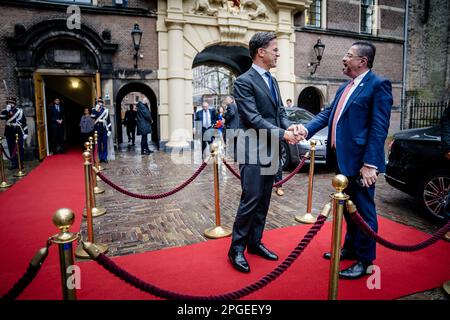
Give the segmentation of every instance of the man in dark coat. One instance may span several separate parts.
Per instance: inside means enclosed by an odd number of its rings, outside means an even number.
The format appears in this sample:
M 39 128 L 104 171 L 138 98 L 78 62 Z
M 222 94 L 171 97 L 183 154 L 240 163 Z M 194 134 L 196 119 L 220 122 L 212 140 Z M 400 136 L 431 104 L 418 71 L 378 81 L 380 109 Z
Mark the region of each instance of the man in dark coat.
M 225 120 L 227 145 L 227 153 L 233 156 L 234 161 L 238 160 L 236 159 L 237 140 L 237 130 L 239 127 L 239 115 L 236 103 L 233 96 L 226 96 L 224 100 L 224 104 L 226 105 L 226 111 L 224 116 Z
M 64 153 L 64 107 L 60 102 L 60 98 L 56 97 L 50 107 L 49 114 L 50 112 L 50 126 L 52 138 L 52 148 L 53 154 Z
M 137 107 L 137 135 L 141 135 L 141 155 L 147 155 L 153 153 L 149 148 L 148 143 L 148 139 L 147 135 L 152 132 L 151 128 L 152 120 L 150 111 L 149 106 L 149 102 L 147 98 L 142 99 L 144 100 L 138 102 Z
M 129 110 L 126 111 L 125 116 L 123 122 L 127 129 L 128 144 L 133 146 L 135 145 L 135 141 L 136 125 L 137 125 L 136 121 L 137 113 L 133 104 L 130 104 Z
M 201 124 L 202 131 L 201 129 L 202 135 L 202 153 L 205 149 L 207 147 L 207 143 L 211 143 L 213 138 L 213 134 L 210 135 L 210 137 L 205 136 L 205 134 L 208 130 L 212 130 L 212 128 L 216 121 L 216 114 L 214 110 L 209 108 L 208 102 L 204 101 L 202 104 L 202 109 L 196 112 L 195 117 L 195 127 L 200 126 Z

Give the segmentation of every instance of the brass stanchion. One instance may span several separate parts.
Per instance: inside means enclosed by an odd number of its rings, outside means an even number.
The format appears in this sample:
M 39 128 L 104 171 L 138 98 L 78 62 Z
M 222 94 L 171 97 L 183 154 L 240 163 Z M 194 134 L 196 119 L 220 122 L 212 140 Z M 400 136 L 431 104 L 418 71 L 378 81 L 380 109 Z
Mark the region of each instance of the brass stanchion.
M 90 180 L 92 176 L 91 175 L 91 170 L 90 154 L 88 150 L 83 153 L 84 162 L 85 182 L 85 198 L 86 208 L 87 224 L 88 242 L 94 243 L 93 221 L 92 206 L 92 202 L 93 194 L 91 188 L 91 184 Z M 75 253 L 75 257 L 81 258 L 88 259 L 89 257 L 88 253 L 84 250 L 82 246 L 78 246 Z M 99 249 L 102 253 L 108 251 L 108 246 L 101 244 L 96 244 Z
M 93 175 L 92 179 L 93 189 L 94 194 L 101 194 L 105 192 L 105 190 L 101 188 L 97 185 L 97 176 L 94 171 L 93 169 L 92 171 L 92 175 Z M 91 137 L 89 137 L 89 139 L 91 155 L 92 159 L 94 156 L 94 151 L 95 153 L 93 138 Z
M 58 244 L 59 250 L 61 279 L 63 299 L 66 300 L 76 300 L 76 288 L 68 285 L 68 279 L 72 274 L 67 272 L 68 267 L 73 266 L 74 263 L 72 243 L 79 238 L 79 234 L 72 233 L 68 230 L 73 223 L 75 216 L 72 210 L 65 208 L 57 210 L 52 219 L 54 225 L 60 229 L 59 233 L 51 237 L 50 239 L 54 244 Z
M 100 166 L 99 160 L 99 156 L 97 153 L 95 156 L 95 166 L 99 172 L 104 170 L 104 168 Z M 94 153 L 96 148 L 97 152 L 98 150 L 98 135 L 97 131 L 94 131 L 94 142 L 96 147 L 95 149 L 94 147 Z M 100 181 L 99 179 L 98 181 Z
M 0 177 L 1 179 L 0 188 L 8 188 L 13 184 L 11 184 L 6 181 L 6 177 L 4 168 L 3 153 L 2 137 L 0 137 Z
M 20 155 L 19 137 L 19 134 L 16 134 L 16 150 L 18 165 L 19 171 L 15 174 L 13 175 L 16 177 L 22 177 L 26 175 L 25 171 L 23 170 Z
M 219 151 L 219 147 L 218 143 L 214 142 L 211 146 L 211 156 L 213 157 L 214 161 L 213 167 L 214 175 L 215 210 L 216 226 L 205 230 L 204 235 L 208 238 L 215 239 L 227 237 L 231 235 L 231 230 L 227 228 L 221 227 L 220 214 L 220 208 L 219 185 L 219 176 L 218 169 Z
M 309 178 L 308 193 L 306 214 L 302 215 L 297 215 L 295 218 L 296 221 L 302 223 L 308 224 L 312 224 L 316 222 L 318 220 L 311 214 L 312 210 L 312 200 L 313 186 L 314 174 L 315 154 L 316 141 L 311 139 L 310 143 L 310 157 Z
M 333 226 L 332 233 L 331 256 L 328 297 L 329 300 L 337 300 L 338 289 L 339 271 L 341 248 L 342 224 L 345 203 L 350 197 L 343 193 L 343 191 L 348 185 L 348 179 L 344 175 L 338 174 L 332 180 L 332 184 L 336 191 L 335 193 L 331 195 L 333 202 Z
M 106 208 L 96 206 L 96 202 L 93 185 L 94 185 L 93 180 L 96 175 L 93 170 L 91 164 L 90 169 L 91 169 L 89 183 L 91 184 L 89 190 L 91 193 L 90 200 L 92 216 L 97 217 L 106 214 Z M 85 142 L 85 146 L 86 150 L 90 155 L 91 157 L 91 151 L 90 146 L 91 146 L 90 142 Z M 87 218 L 87 206 L 83 212 L 83 216 Z

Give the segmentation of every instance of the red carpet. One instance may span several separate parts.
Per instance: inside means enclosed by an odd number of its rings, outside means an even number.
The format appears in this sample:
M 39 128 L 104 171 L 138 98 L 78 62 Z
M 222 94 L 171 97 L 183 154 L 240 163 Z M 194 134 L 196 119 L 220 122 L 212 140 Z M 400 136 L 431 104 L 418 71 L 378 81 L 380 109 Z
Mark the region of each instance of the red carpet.
M 43 246 L 48 236 L 57 233 L 50 220 L 55 210 L 60 207 L 71 207 L 77 214 L 77 222 L 72 231 L 78 231 L 83 204 L 83 175 L 81 155 L 77 153 L 63 156 L 50 157 L 22 181 L 0 196 L 2 207 L 0 230 L 2 234 L 0 241 L 3 257 L 0 267 L 0 295 L 4 294 L 24 272 L 31 258 L 39 247 Z M 227 239 L 212 240 L 194 245 L 114 258 L 116 263 L 131 273 L 162 288 L 186 294 L 203 295 L 217 294 L 236 290 L 253 282 L 272 270 L 280 262 L 271 262 L 255 256 L 247 255 L 252 271 L 249 275 L 235 271 L 225 257 L 231 238 Z M 392 299 L 441 286 L 443 282 L 450 279 L 450 243 L 440 241 L 427 249 L 412 253 L 398 252 L 379 246 L 376 264 L 381 268 L 381 289 L 368 290 L 365 279 L 350 281 L 341 280 L 339 284 L 339 299 Z M 306 250 L 288 271 L 266 287 L 250 295 L 245 299 L 327 299 L 329 263 L 320 256 L 330 249 L 331 223 L 327 223 Z M 81 274 L 81 288 L 77 293 L 79 299 L 156 299 L 136 289 L 116 278 L 94 262 L 80 262 Z M 23 299 L 61 299 L 61 294 L 57 247 L 53 247 L 48 258 L 38 276 L 19 298 Z M 308 230 L 309 226 L 300 225 L 266 232 L 264 242 L 284 259 Z M 393 242 L 404 244 L 413 244 L 428 238 L 426 234 L 380 217 L 379 222 L 379 233 Z M 347 267 L 351 262 L 344 262 L 341 267 Z

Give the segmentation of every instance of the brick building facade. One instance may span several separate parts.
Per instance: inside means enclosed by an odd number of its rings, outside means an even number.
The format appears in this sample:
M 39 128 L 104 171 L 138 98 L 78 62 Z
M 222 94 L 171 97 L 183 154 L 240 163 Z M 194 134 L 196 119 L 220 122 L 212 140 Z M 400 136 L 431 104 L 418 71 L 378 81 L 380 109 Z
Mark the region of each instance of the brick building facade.
M 271 0 L 241 1 L 241 8 L 234 8 L 231 1 L 225 4 L 220 1 L 208 0 L 209 9 L 198 6 L 199 0 L 170 0 L 142 0 L 115 1 L 111 0 L 51 1 L 3 0 L 0 4 L 3 15 L 0 30 L 0 71 L 8 86 L 9 94 L 17 95 L 30 123 L 30 136 L 27 141 L 28 157 L 46 156 L 41 146 L 46 136 L 39 137 L 41 123 L 37 95 L 39 81 L 46 84 L 44 93 L 50 98 L 61 92 L 56 82 L 70 81 L 69 77 L 78 77 L 86 88 L 84 100 L 64 89 L 67 100 L 74 105 L 82 105 L 96 96 L 97 71 L 101 81 L 100 90 L 110 110 L 114 125 L 113 134 L 116 144 L 122 136 L 120 122 L 120 106 L 124 97 L 131 92 L 139 92 L 149 97 L 155 122 L 152 139 L 164 147 L 184 146 L 191 140 L 193 81 L 192 67 L 204 63 L 215 63 L 228 66 L 239 73 L 249 68 L 248 39 L 258 30 L 277 31 L 282 58 L 275 73 L 279 81 L 283 99 L 292 98 L 294 102 L 316 113 L 331 102 L 337 89 L 346 79 L 341 70 L 341 59 L 353 42 L 359 40 L 369 40 L 378 47 L 373 70 L 393 82 L 394 104 L 390 131 L 397 131 L 402 85 L 405 3 L 400 0 Z M 136 22 L 143 32 L 138 61 L 138 68 L 134 68 L 134 50 L 130 32 Z M 71 14 L 67 12 L 68 5 L 78 4 L 81 11 L 81 29 L 68 29 L 66 23 Z M 313 47 L 319 37 L 326 48 L 322 59 L 315 73 L 311 75 L 308 63 L 315 61 Z M 0 88 L 0 100 L 4 101 L 7 92 Z M 173 133 L 180 128 L 184 130 L 179 137 Z M 52 100 L 45 99 L 46 105 Z

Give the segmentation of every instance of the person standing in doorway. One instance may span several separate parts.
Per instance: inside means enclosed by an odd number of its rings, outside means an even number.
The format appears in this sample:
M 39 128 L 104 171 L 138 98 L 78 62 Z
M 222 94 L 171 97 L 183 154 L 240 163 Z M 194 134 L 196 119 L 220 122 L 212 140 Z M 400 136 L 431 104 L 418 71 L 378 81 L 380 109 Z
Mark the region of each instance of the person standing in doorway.
M 149 107 L 149 101 L 146 97 L 137 103 L 137 109 L 137 135 L 141 135 L 141 155 L 148 155 L 154 152 L 149 149 L 148 142 L 148 134 L 151 134 L 152 130 L 151 129 L 152 119 Z
M 201 129 L 202 137 L 201 135 L 202 143 L 202 151 L 203 153 L 207 146 L 207 143 L 211 143 L 213 138 L 213 134 L 211 134 L 211 138 L 209 139 L 206 138 L 205 134 L 208 130 L 212 130 L 212 126 L 215 124 L 216 120 L 216 114 L 214 110 L 213 109 L 209 109 L 209 103 L 205 101 L 202 104 L 202 109 L 196 112 L 195 121 L 196 126 L 201 124 L 202 130 Z
M 134 146 L 135 144 L 135 136 L 136 132 L 137 120 L 136 122 L 137 114 L 136 107 L 132 104 L 130 104 L 129 108 L 130 109 L 126 111 L 125 116 L 123 122 L 127 129 L 128 145 Z
M 52 138 L 52 148 L 53 154 L 63 153 L 65 152 L 64 143 L 64 108 L 59 98 L 55 98 L 53 103 L 50 106 L 50 126 Z
M 90 110 L 89 106 L 84 108 L 84 113 L 81 118 L 80 123 L 80 137 L 81 147 L 84 152 L 84 143 L 88 141 L 89 141 L 89 137 L 93 137 L 94 133 L 94 128 L 95 124 L 93 119 L 91 117 Z
M 97 105 L 93 108 L 91 117 L 94 119 L 95 124 L 94 129 L 98 134 L 98 154 L 100 162 L 107 163 L 108 161 L 108 145 L 107 147 L 108 138 L 111 134 L 110 127 L 111 129 L 111 123 L 108 109 L 104 105 L 103 99 L 101 97 L 97 99 Z

